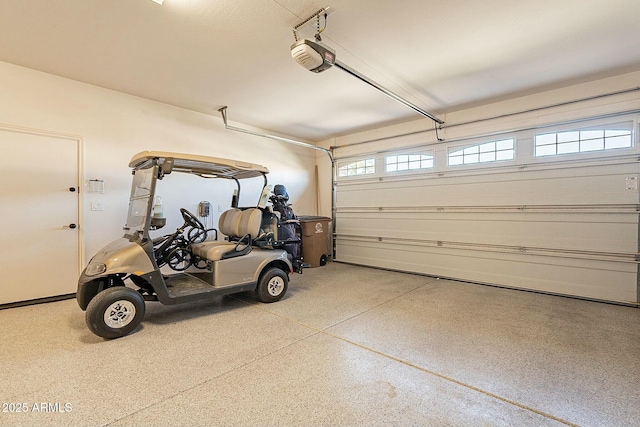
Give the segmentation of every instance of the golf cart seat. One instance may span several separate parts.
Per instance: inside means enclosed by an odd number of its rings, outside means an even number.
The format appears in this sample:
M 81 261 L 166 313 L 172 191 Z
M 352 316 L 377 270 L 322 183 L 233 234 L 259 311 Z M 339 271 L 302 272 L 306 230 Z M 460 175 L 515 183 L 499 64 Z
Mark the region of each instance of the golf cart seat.
M 218 225 L 220 231 L 228 237 L 229 241 L 212 241 L 193 244 L 191 248 L 194 255 L 207 260 L 214 261 L 231 258 L 244 255 L 250 252 L 253 240 L 258 234 L 260 230 L 262 216 L 262 212 L 256 208 L 251 208 L 245 210 L 231 209 L 224 212 L 220 217 Z

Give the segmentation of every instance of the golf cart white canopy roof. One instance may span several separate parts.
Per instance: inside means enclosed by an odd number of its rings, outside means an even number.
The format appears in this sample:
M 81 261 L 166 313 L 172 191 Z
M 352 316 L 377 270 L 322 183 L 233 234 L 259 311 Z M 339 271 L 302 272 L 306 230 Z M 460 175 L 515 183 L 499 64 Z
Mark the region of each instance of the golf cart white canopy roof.
M 157 151 L 143 151 L 133 156 L 128 166 L 134 169 L 145 168 L 153 159 L 157 159 L 163 170 L 167 174 L 173 171 L 178 172 L 195 174 L 207 178 L 216 178 L 239 179 L 258 177 L 263 176 L 269 172 L 265 166 L 251 163 L 228 159 L 182 153 L 178 153 Z

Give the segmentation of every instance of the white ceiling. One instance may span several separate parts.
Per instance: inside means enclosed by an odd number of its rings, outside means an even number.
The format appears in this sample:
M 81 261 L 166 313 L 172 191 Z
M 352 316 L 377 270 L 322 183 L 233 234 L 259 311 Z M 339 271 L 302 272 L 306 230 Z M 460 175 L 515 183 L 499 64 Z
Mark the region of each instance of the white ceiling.
M 422 116 L 336 68 L 315 75 L 292 61 L 289 47 L 294 41 L 292 27 L 321 8 L 329 5 L 335 12 L 329 16 L 322 40 L 336 50 L 338 60 L 435 115 L 461 108 L 640 69 L 640 0 L 165 0 L 162 6 L 147 0 L 0 0 L 0 60 L 220 117 L 217 109 L 227 104 L 229 120 L 312 141 L 384 125 L 414 120 Z M 307 24 L 298 34 L 312 39 L 315 28 Z

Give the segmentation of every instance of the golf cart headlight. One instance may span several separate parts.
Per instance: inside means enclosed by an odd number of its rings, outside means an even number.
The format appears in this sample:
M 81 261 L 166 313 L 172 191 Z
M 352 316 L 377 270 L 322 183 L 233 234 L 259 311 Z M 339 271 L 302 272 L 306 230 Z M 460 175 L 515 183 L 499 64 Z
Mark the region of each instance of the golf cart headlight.
M 84 273 L 88 276 L 94 276 L 105 272 L 106 270 L 106 265 L 103 263 L 89 263 Z

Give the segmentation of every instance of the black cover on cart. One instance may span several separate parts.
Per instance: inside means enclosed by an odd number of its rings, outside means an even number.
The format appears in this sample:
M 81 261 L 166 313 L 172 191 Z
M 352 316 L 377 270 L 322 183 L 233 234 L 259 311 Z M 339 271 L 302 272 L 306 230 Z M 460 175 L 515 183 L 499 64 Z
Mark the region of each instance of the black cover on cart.
M 273 210 L 280 213 L 280 221 L 278 233 L 278 240 L 282 241 L 291 240 L 297 240 L 300 238 L 296 234 L 294 224 L 286 224 L 285 221 L 292 220 L 296 220 L 297 218 L 290 204 L 287 203 L 289 199 L 285 185 L 274 185 L 274 195 L 269 199 L 273 205 Z M 297 244 L 289 244 L 285 245 L 285 250 L 290 253 L 296 260 L 300 255 L 300 245 L 296 243 Z

